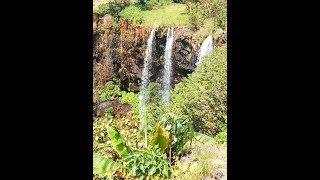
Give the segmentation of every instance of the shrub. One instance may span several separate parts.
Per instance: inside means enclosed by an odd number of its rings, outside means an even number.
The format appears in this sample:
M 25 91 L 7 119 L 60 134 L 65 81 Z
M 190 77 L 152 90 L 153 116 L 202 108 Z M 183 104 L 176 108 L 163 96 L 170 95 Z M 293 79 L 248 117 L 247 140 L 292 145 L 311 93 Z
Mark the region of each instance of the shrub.
M 114 100 L 114 98 L 121 95 L 121 92 L 119 86 L 115 85 L 116 84 L 112 81 L 108 81 L 105 85 L 104 89 L 100 91 L 100 100 L 101 102 L 109 100 Z
M 141 179 L 143 179 L 148 176 L 158 175 L 162 175 L 164 179 L 164 177 L 169 177 L 169 168 L 167 159 L 166 154 L 162 154 L 161 150 L 155 146 L 148 146 L 150 147 L 146 148 L 139 149 L 131 153 L 126 157 L 123 159 L 125 163 L 126 167 L 129 171 L 129 174 L 134 177 L 138 177 Z
M 189 20 L 191 25 L 197 30 L 203 25 L 205 19 L 212 18 L 215 28 L 219 28 L 226 29 L 227 15 L 227 1 L 225 0 L 188 0 L 186 4 L 189 16 Z
M 117 20 L 119 16 L 119 13 L 124 9 L 130 4 L 130 0 L 113 0 L 112 2 L 104 3 L 105 4 L 100 4 L 98 7 L 97 13 L 100 15 L 110 14 L 112 16 Z
M 196 131 L 202 132 L 206 134 L 214 136 L 223 130 L 218 126 L 219 122 L 226 123 L 227 115 L 227 64 L 226 55 L 227 49 L 226 44 L 218 48 L 214 49 L 212 53 L 204 58 L 201 63 L 192 74 L 190 74 L 179 83 L 175 87 L 171 93 L 172 95 L 172 102 L 170 106 L 170 110 L 178 115 L 185 115 L 192 120 Z
M 198 30 L 204 23 L 204 21 L 206 17 L 205 12 L 200 3 L 186 3 L 187 7 L 187 9 L 189 17 L 189 22 L 194 30 Z
M 119 14 L 120 17 L 124 19 L 129 21 L 131 23 L 135 24 L 142 23 L 142 12 L 140 8 L 136 6 L 132 5 L 130 6 L 129 6 L 122 10 Z
M 189 120 L 187 116 L 176 116 L 175 114 L 171 113 L 166 113 L 168 114 L 164 114 L 161 118 L 160 123 L 164 128 L 165 130 L 169 132 L 170 138 L 170 143 L 169 147 L 170 147 L 167 151 L 169 155 L 169 159 L 171 157 L 173 161 L 174 160 L 177 161 L 180 156 L 181 154 L 182 156 L 183 148 L 187 142 L 191 141 L 194 137 L 194 135 L 192 123 L 190 119 Z M 170 160 L 171 163 L 171 158 Z
M 129 175 L 132 177 L 138 177 L 139 179 L 143 179 L 149 176 L 159 175 L 163 177 L 170 177 L 170 171 L 168 161 L 166 155 L 161 150 L 158 145 L 149 146 L 144 148 L 138 149 L 131 149 L 126 140 L 117 128 L 113 126 L 107 127 L 108 135 L 112 147 L 117 153 L 122 160 L 123 161 L 117 162 L 112 159 L 102 156 L 97 153 L 94 153 L 93 163 L 94 165 L 94 174 L 103 177 L 107 176 L 116 175 L 124 176 Z
M 120 102 L 122 103 L 126 103 L 130 104 L 135 114 L 138 115 L 139 113 L 139 97 L 137 93 L 129 92 L 122 91 L 121 94 Z
M 104 4 L 100 4 L 98 7 L 97 12 L 98 14 L 103 16 L 104 15 L 110 12 L 110 3 L 102 3 Z

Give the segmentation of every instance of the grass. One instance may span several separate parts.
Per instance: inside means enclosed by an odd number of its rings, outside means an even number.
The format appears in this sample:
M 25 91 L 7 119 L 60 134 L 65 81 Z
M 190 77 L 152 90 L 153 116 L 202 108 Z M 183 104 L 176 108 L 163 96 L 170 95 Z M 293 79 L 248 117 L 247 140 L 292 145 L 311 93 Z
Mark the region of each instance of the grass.
M 104 3 L 112 2 L 114 0 L 93 0 L 93 11 L 94 13 L 97 12 L 98 6 Z M 132 3 L 137 2 L 139 1 L 137 0 L 131 0 L 130 2 Z
M 180 4 L 172 3 L 167 5 L 161 6 L 154 6 L 152 10 L 148 10 L 142 11 L 143 22 L 144 26 L 152 28 L 155 28 L 161 26 L 165 26 L 169 27 L 169 26 L 173 27 L 174 26 L 181 26 L 188 25 L 189 23 L 188 16 L 185 4 Z M 98 5 L 111 1 L 112 0 L 94 0 L 94 4 L 93 8 L 95 13 L 97 11 Z
M 155 8 L 151 10 L 145 11 L 143 11 L 143 23 L 146 27 L 155 28 L 159 26 L 171 26 L 186 25 L 189 23 L 188 18 L 186 7 L 186 5 L 182 4 L 177 4 L 173 3 L 165 6 Z

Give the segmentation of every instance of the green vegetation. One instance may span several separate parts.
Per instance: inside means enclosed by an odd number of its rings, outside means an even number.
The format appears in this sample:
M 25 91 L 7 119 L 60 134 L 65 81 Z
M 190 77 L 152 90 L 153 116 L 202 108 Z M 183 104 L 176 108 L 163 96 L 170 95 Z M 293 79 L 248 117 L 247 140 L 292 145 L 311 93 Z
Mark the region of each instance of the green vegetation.
M 205 58 L 202 61 L 199 67 L 191 74 L 176 85 L 172 92 L 172 102 L 170 106 L 170 111 L 180 115 L 185 115 L 192 120 L 196 131 L 202 132 L 209 135 L 214 136 L 222 131 L 221 123 L 226 127 L 227 111 L 227 62 L 226 58 L 227 48 L 225 44 L 224 46 L 218 48 Z
M 151 146 L 139 149 L 132 149 L 127 145 L 125 140 L 120 133 L 117 128 L 113 127 L 107 127 L 108 131 L 108 135 L 111 141 L 111 144 L 113 148 L 119 155 L 123 160 L 118 163 L 113 161 L 113 160 L 105 158 L 97 154 L 94 154 L 94 174 L 97 174 L 101 176 L 109 176 L 117 171 L 122 175 L 127 176 L 138 177 L 139 179 L 143 179 L 147 176 L 151 176 L 155 174 L 158 174 L 164 177 L 169 177 L 169 168 L 167 158 L 165 154 L 163 154 L 163 149 L 159 148 L 159 144 L 163 144 L 159 141 Z M 160 134 L 156 131 L 157 133 L 153 136 L 159 139 L 158 135 Z M 164 129 L 161 133 L 165 133 Z
M 134 112 L 137 116 L 139 113 L 139 97 L 138 93 L 137 93 L 122 91 L 121 93 L 120 102 L 124 104 L 125 103 L 126 103 L 130 104 L 133 109 Z
M 121 95 L 121 91 L 119 87 L 120 86 L 114 85 L 116 84 L 112 81 L 108 81 L 105 85 L 104 89 L 99 91 L 98 93 L 100 93 L 100 102 L 106 101 L 109 100 L 114 100 L 116 96 L 117 97 Z
M 121 103 L 129 103 L 133 108 L 135 113 L 118 120 L 113 117 L 113 113 L 106 113 L 106 116 L 102 118 L 96 118 L 94 122 L 95 153 L 108 159 L 100 162 L 116 165 L 113 161 L 122 164 L 118 167 L 118 172 L 121 166 L 128 169 L 120 171 L 127 176 L 137 177 L 141 178 L 149 176 L 156 176 L 169 177 L 171 171 L 168 170 L 171 164 L 174 165 L 184 153 L 187 144 L 193 139 L 208 145 L 221 144 L 225 144 L 227 135 L 226 125 L 227 113 L 226 108 L 227 104 L 226 95 L 226 44 L 214 51 L 203 59 L 199 67 L 191 74 L 175 86 L 171 93 L 172 101 L 169 107 L 164 107 L 161 102 L 160 85 L 156 83 L 150 83 L 147 90 L 148 95 L 151 97 L 148 101 L 148 112 L 149 122 L 147 134 L 142 133 L 139 128 L 138 109 L 138 94 L 123 91 L 112 81 L 106 83 L 100 95 L 100 100 L 108 100 L 120 97 Z M 206 166 L 200 161 L 194 173 L 199 176 L 209 175 L 210 174 Z M 105 177 L 110 174 L 113 166 L 109 165 L 111 169 L 107 170 L 96 170 L 97 175 L 103 173 Z M 148 146 L 143 148 L 143 135 L 147 136 Z M 153 167 L 152 163 L 146 162 L 163 162 L 161 167 Z M 122 156 L 122 160 L 118 159 Z M 121 129 L 121 132 L 116 129 Z M 134 157 L 139 159 L 132 159 Z
M 213 23 L 216 29 L 219 28 L 226 29 L 227 15 L 226 13 L 227 9 L 227 1 L 225 0 L 187 0 L 187 10 L 189 15 L 189 19 L 192 26 L 197 30 L 203 25 L 205 20 L 212 17 Z
M 114 81 L 109 81 L 102 87 L 94 86 L 94 97 L 100 97 L 98 98 L 94 98 L 94 101 L 95 103 L 102 102 L 110 100 L 114 100 L 118 97 L 120 98 L 120 102 L 124 104 L 124 103 L 128 103 L 132 108 L 135 114 L 138 115 L 139 111 L 138 109 L 139 101 L 139 97 L 138 93 L 137 93 L 122 91 L 118 85 L 116 85 Z M 112 110 L 111 109 L 107 109 L 107 112 L 113 114 Z
M 218 29 L 226 30 L 227 24 L 227 17 L 226 13 L 227 9 L 227 0 L 183 0 L 185 1 L 177 0 L 172 1 L 170 0 L 150 0 L 141 2 L 125 0 L 112 0 L 112 1 L 105 3 L 99 5 L 96 11 L 99 15 L 110 14 L 114 17 L 116 21 L 122 18 L 132 24 L 142 24 L 147 27 L 152 28 L 162 27 L 189 26 L 199 35 L 199 40 L 202 40 L 210 34 L 214 34 Z
M 130 0 L 115 0 L 105 3 L 99 5 L 96 11 L 98 14 L 104 16 L 102 15 L 108 14 L 112 15 L 116 20 L 119 18 L 119 13 L 124 9 L 130 4 Z
M 114 112 L 107 109 L 105 117 L 97 118 L 94 119 L 94 169 L 95 177 L 104 178 L 115 176 L 136 178 L 143 179 L 147 177 L 155 179 L 160 178 L 170 178 L 177 179 L 188 176 L 196 178 L 211 175 L 212 158 L 210 154 L 202 151 L 193 155 L 198 159 L 197 163 L 186 166 L 186 164 L 180 163 L 179 159 L 187 153 L 188 147 L 193 146 L 195 141 L 211 148 L 220 145 L 225 145 L 227 141 L 227 118 L 226 67 L 227 63 L 226 58 L 227 45 L 223 45 L 204 58 L 199 66 L 194 72 L 177 84 L 171 92 L 172 100 L 171 104 L 167 108 L 161 103 L 160 85 L 157 83 L 150 83 L 146 91 L 150 98 L 147 102 L 148 131 L 139 128 L 138 107 L 139 101 L 137 93 L 121 91 L 119 87 L 113 81 L 107 82 L 100 92 L 100 100 L 107 100 L 119 98 L 121 103 L 127 103 L 131 105 L 135 111 L 120 119 L 113 117 Z M 210 161 L 211 165 L 206 165 Z
M 112 175 L 113 171 L 121 167 L 120 163 L 114 162 L 115 161 L 103 157 L 103 156 L 96 154 L 94 154 L 93 157 L 94 161 L 93 166 L 93 171 L 95 174 L 99 174 Z M 104 168 L 105 167 L 107 168 Z
M 165 130 L 169 132 L 171 141 L 170 143 L 170 147 L 168 150 L 169 157 L 172 157 L 175 161 L 179 161 L 178 160 L 182 154 L 184 146 L 185 146 L 187 142 L 191 141 L 194 137 L 194 132 L 192 122 L 185 116 L 178 116 L 172 113 L 168 113 L 163 115 L 160 121 L 160 123 L 164 128 Z M 171 163 L 171 158 L 170 161 Z
M 212 168 L 225 167 L 226 158 L 225 154 L 227 138 L 227 45 L 223 45 L 206 56 L 198 67 L 171 90 L 170 95 L 172 100 L 168 106 L 164 105 L 161 99 L 161 84 L 150 82 L 146 91 L 147 96 L 145 118 L 146 130 L 142 125 L 139 115 L 139 93 L 129 92 L 120 89 L 118 80 L 107 81 L 113 77 L 102 80 L 100 84 L 94 84 L 93 91 L 94 105 L 102 102 L 113 103 L 115 107 L 106 107 L 101 114 L 93 118 L 93 167 L 94 179 L 187 179 L 202 179 L 206 176 L 213 176 Z M 114 17 L 115 23 L 119 25 L 120 18 L 126 20 L 131 24 L 142 24 L 148 28 L 185 26 L 191 28 L 199 37 L 200 42 L 210 34 L 215 36 L 219 29 L 226 30 L 226 0 L 172 0 L 138 0 L 134 1 L 126 0 L 107 0 L 100 2 L 96 11 L 100 15 L 110 14 Z M 128 113 L 128 107 L 120 104 L 130 104 L 132 111 Z M 189 159 L 182 162 L 182 158 Z M 126 111 L 121 111 L 123 106 Z M 124 115 L 118 112 L 126 112 Z
M 99 5 L 97 10 L 95 11 L 100 15 L 104 15 L 108 13 L 110 13 L 110 4 L 108 3 L 103 4 Z
M 130 6 L 129 6 L 124 9 L 119 13 L 120 17 L 124 19 L 133 24 L 138 24 L 142 23 L 142 11 L 139 7 L 132 5 Z
M 141 179 L 143 179 L 148 176 L 159 175 L 163 177 L 169 177 L 169 168 L 167 159 L 166 154 L 163 154 L 160 149 L 155 146 L 150 146 L 149 148 L 145 148 L 139 149 L 135 151 L 125 158 L 123 159 L 125 163 L 127 168 L 130 169 L 129 174 L 134 177 L 138 177 Z
M 111 144 L 113 148 L 114 148 L 121 157 L 123 157 L 127 155 L 131 152 L 131 150 L 126 144 L 126 143 L 123 138 L 119 131 L 114 127 L 108 127 L 108 135 L 111 141 Z
M 187 12 L 186 5 L 182 4 L 169 4 L 169 5 L 157 7 L 152 9 L 152 10 L 147 11 L 143 11 L 143 22 L 145 26 L 153 28 L 161 26 L 171 26 L 169 27 L 177 26 L 181 26 L 188 25 L 189 21 Z

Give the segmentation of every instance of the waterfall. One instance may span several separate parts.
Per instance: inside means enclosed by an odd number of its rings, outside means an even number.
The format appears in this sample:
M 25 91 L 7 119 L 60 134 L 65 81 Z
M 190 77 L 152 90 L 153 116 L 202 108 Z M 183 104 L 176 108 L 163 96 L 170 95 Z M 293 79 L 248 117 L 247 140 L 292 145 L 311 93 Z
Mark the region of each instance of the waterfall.
M 141 81 L 142 79 L 142 84 L 140 89 L 139 100 L 139 115 L 142 122 L 144 122 L 144 113 L 146 105 L 146 99 L 147 101 L 148 97 L 146 97 L 146 89 L 149 83 L 149 76 L 150 76 L 149 72 L 151 61 L 150 63 L 152 56 L 152 49 L 153 41 L 155 34 L 155 30 L 153 29 L 150 34 L 147 43 L 147 49 L 146 47 L 144 62 L 142 72 Z M 142 125 L 143 127 L 143 124 Z
M 212 35 L 209 35 L 203 42 L 201 46 L 199 51 L 198 58 L 196 65 L 198 66 L 205 55 L 206 56 L 213 48 L 213 39 Z
M 164 103 L 167 104 L 169 103 L 170 97 L 170 87 L 171 83 L 172 67 L 172 56 L 173 38 L 173 28 L 168 28 L 166 43 L 165 52 L 165 60 L 163 78 L 163 87 L 162 98 Z

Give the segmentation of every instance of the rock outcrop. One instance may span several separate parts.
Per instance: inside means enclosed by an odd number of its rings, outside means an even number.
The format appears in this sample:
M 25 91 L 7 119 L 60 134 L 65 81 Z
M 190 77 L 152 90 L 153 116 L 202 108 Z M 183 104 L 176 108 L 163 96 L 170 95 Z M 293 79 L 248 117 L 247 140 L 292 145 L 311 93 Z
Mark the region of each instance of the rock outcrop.
M 94 82 L 97 83 L 99 82 L 103 84 L 107 81 L 115 78 L 119 79 L 119 85 L 122 90 L 135 92 L 139 91 L 139 87 L 141 80 L 141 76 L 145 54 L 146 42 L 151 31 L 151 29 L 145 29 L 142 25 L 136 26 L 131 25 L 123 21 L 118 25 L 113 21 L 111 15 L 106 15 L 100 18 L 98 15 L 94 15 L 94 45 L 93 55 L 94 63 Z M 194 34 L 191 30 L 186 27 L 174 27 L 174 42 L 172 59 L 173 63 L 172 81 L 173 85 L 181 81 L 182 78 L 194 71 L 197 52 L 197 46 L 195 45 Z M 156 29 L 154 41 L 152 60 L 152 65 L 150 81 L 160 83 L 162 77 L 164 62 L 164 53 L 166 42 L 166 36 L 168 27 L 160 27 Z
M 119 99 L 114 99 L 116 100 L 108 101 L 107 101 L 94 105 L 93 109 L 94 113 L 94 116 L 98 117 L 102 117 L 105 116 L 105 113 L 108 108 L 111 108 L 114 115 L 118 118 L 124 117 L 128 112 L 132 111 L 132 109 L 130 105 L 128 104 L 123 104 L 119 102 Z

